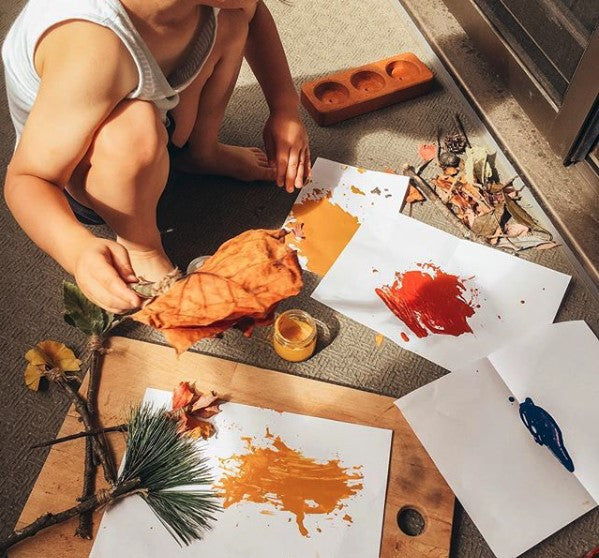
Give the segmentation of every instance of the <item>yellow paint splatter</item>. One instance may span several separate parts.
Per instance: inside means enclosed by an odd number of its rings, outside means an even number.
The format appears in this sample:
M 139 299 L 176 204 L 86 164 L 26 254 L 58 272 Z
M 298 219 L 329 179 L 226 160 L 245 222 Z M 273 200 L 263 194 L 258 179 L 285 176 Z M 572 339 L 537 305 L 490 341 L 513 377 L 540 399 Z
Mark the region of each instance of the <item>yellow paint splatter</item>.
M 363 174 L 367 172 L 367 169 L 360 167 L 358 167 L 357 170 L 358 173 Z
M 358 219 L 333 203 L 328 197 L 312 200 L 307 200 L 293 207 L 293 216 L 304 223 L 303 232 L 306 238 L 300 240 L 294 239 L 287 240 L 297 247 L 299 253 L 307 259 L 307 268 L 311 271 L 324 276 L 355 233 L 359 226 Z
M 379 333 L 380 334 L 376 334 L 375 339 L 376 346 L 379 347 L 381 346 L 384 340 L 384 336 L 383 335 Z
M 306 457 L 299 452 L 289 447 L 277 436 L 267 447 L 255 447 L 250 439 L 244 438 L 247 444 L 248 453 L 233 455 L 227 459 L 220 459 L 225 473 L 214 489 L 224 498 L 223 508 L 227 508 L 244 501 L 271 505 L 276 509 L 290 512 L 295 515 L 299 531 L 304 536 L 308 536 L 308 531 L 304 524 L 305 515 L 318 514 L 328 515 L 344 507 L 343 501 L 357 494 L 363 487 L 361 482 L 363 475 L 354 468 L 351 470 L 341 466 L 338 459 L 320 463 L 313 458 Z M 348 522 L 347 513 L 343 519 Z
M 351 185 L 350 190 L 351 188 L 352 193 L 360 195 L 367 195 L 363 191 L 354 185 Z

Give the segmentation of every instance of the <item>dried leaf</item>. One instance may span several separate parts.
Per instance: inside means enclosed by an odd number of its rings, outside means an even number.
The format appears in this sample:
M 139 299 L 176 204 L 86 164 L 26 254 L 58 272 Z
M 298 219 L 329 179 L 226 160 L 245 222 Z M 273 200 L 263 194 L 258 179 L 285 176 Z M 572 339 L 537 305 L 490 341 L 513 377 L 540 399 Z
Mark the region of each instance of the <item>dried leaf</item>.
M 425 197 L 420 191 L 420 190 L 411 184 L 409 184 L 405 202 L 409 204 L 419 202 L 425 201 Z
M 176 417 L 178 415 L 178 432 L 183 433 L 195 438 L 207 438 L 211 436 L 215 430 L 213 425 L 204 421 L 220 412 L 218 401 L 218 395 L 214 392 L 202 393 L 196 389 L 195 384 L 191 384 L 187 382 L 181 382 L 173 392 L 172 407 Z
M 526 226 L 531 230 L 541 232 L 549 235 L 550 240 L 552 237 L 551 233 L 545 229 L 523 208 L 514 200 L 508 196 L 505 196 L 505 206 L 507 210 L 516 222 Z
M 555 248 L 559 246 L 559 244 L 555 242 L 543 242 L 535 246 L 535 249 L 540 250 L 546 250 Z
M 446 175 L 450 176 L 454 176 L 458 174 L 459 170 L 458 168 L 454 167 L 445 167 L 443 170 Z
M 495 153 L 489 153 L 484 146 L 473 146 L 466 149 L 464 169 L 467 182 L 484 184 L 496 174 L 495 167 Z
M 423 144 L 418 148 L 418 153 L 421 159 L 426 162 L 431 160 L 435 158 L 437 154 L 437 146 L 434 144 Z
M 25 371 L 25 382 L 28 387 L 33 390 L 38 390 L 40 381 L 46 370 L 55 369 L 61 372 L 75 372 L 80 369 L 81 361 L 75 357 L 73 351 L 61 343 L 51 340 L 46 340 L 40 342 L 33 348 L 26 352 L 25 358 L 29 363 Z
M 238 324 L 246 331 L 250 331 L 254 324 L 270 323 L 274 309 L 281 300 L 300 293 L 302 285 L 302 276 L 296 253 L 285 245 L 286 231 L 250 230 L 224 243 L 215 254 L 206 260 L 200 269 L 174 284 L 168 292 L 157 297 L 131 318 L 163 331 L 169 343 L 173 345 L 180 354 L 199 339 L 216 335 Z
M 64 305 L 63 314 L 65 321 L 70 325 L 77 328 L 87 335 L 101 335 L 107 332 L 113 325 L 115 318 L 114 314 L 108 312 L 89 301 L 81 291 L 78 286 L 72 283 L 65 281 L 63 284 L 63 301 Z
M 530 231 L 529 227 L 515 221 L 512 218 L 507 225 L 505 231 L 508 237 L 513 238 L 525 235 Z
M 494 211 L 475 217 L 471 230 L 477 235 L 486 238 L 490 238 L 496 235 L 499 221 L 495 211 Z

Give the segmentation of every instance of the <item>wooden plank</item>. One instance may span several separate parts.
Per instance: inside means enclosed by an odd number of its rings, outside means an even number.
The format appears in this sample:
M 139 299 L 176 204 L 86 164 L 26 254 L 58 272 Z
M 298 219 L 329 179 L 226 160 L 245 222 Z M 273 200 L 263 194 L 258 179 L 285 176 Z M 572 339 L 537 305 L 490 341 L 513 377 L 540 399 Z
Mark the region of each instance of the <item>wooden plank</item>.
M 110 351 L 104 359 L 98 405 L 104 425 L 115 425 L 125 421 L 132 406 L 140 402 L 147 386 L 171 391 L 181 380 L 195 381 L 201 389 L 213 389 L 226 399 L 247 404 L 394 430 L 381 553 L 382 558 L 444 558 L 448 557 L 454 504 L 454 496 L 391 398 L 273 371 L 261 369 L 213 357 L 188 352 L 177 358 L 172 349 L 139 341 L 116 337 L 110 340 Z M 83 438 L 53 446 L 16 527 L 22 527 L 47 511 L 56 512 L 74 505 L 81 490 L 84 446 Z M 11 557 L 79 558 L 88 554 L 94 541 L 74 538 L 76 519 L 52 528 L 16 546 L 10 553 Z M 397 512 L 406 506 L 414 508 L 422 514 L 426 523 L 423 533 L 415 538 L 404 534 L 397 525 Z M 64 436 L 83 430 L 75 412 L 71 407 L 58 436 Z M 109 439 L 120 459 L 124 450 L 124 436 L 120 433 L 110 433 Z M 94 533 L 98 527 L 102 511 L 94 516 Z M 105 487 L 105 482 L 98 474 L 98 487 Z

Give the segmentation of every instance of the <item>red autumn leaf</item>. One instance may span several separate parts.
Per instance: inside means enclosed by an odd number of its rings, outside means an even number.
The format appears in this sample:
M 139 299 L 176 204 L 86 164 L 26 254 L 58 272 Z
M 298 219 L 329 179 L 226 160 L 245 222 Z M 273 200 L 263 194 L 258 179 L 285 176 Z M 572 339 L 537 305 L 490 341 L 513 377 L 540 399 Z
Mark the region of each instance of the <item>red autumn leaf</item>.
M 177 410 L 181 409 L 185 407 L 191 403 L 195 395 L 195 387 L 187 382 L 181 382 L 173 392 L 172 405 L 172 410 Z
M 243 233 L 225 243 L 196 271 L 176 283 L 164 294 L 157 297 L 132 317 L 163 332 L 168 342 L 180 353 L 184 351 L 199 339 L 215 336 L 235 326 L 249 333 L 255 324 L 265 325 L 271 322 L 274 310 L 280 301 L 299 293 L 302 287 L 302 278 L 296 252 L 285 245 L 286 230 L 251 230 Z
M 178 422 L 178 433 L 197 439 L 201 438 L 206 439 L 212 436 L 215 432 L 215 428 L 213 424 L 196 418 L 184 412 Z
M 418 153 L 421 159 L 426 162 L 431 160 L 435 158 L 437 154 L 437 146 L 434 144 L 423 144 L 418 148 Z
M 406 197 L 405 202 L 410 204 L 412 203 L 425 201 L 425 196 L 421 193 L 419 189 L 410 184 L 407 193 Z

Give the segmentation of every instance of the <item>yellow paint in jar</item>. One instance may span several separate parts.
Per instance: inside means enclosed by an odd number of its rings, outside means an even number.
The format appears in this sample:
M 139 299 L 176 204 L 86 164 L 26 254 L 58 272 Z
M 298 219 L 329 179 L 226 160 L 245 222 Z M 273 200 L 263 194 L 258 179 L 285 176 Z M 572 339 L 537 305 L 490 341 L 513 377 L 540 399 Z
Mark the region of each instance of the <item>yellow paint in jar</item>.
M 300 362 L 306 360 L 312 356 L 315 350 L 317 334 L 317 328 L 313 318 L 307 313 L 301 310 L 293 309 L 282 313 L 277 318 L 274 325 L 273 346 L 277 354 L 282 358 L 291 362 Z

